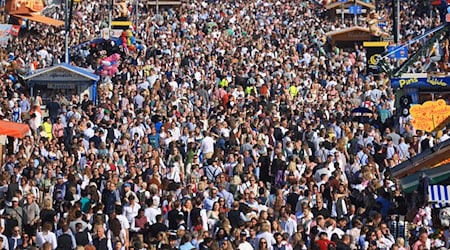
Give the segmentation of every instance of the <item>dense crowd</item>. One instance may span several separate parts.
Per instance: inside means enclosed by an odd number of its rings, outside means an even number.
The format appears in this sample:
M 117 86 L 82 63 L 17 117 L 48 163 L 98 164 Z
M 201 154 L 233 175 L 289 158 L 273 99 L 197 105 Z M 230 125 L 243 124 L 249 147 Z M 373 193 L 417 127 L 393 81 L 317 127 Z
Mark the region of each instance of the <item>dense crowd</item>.
M 66 96 L 64 90 L 30 95 L 26 83 L 5 78 L 0 80 L 1 118 L 30 125 L 31 133 L 22 139 L 9 139 L 0 180 L 1 213 L 0 244 L 2 249 L 95 249 L 99 250 L 192 249 L 288 250 L 293 249 L 449 249 L 448 228 L 441 227 L 422 197 L 407 200 L 397 180 L 389 172 L 392 167 L 449 137 L 450 129 L 433 134 L 415 130 L 408 118 L 398 116 L 395 104 L 395 94 L 385 73 L 376 76 L 366 73 L 366 51 L 360 44 L 349 50 L 333 46 L 325 36 L 326 32 L 350 26 L 352 22 L 329 19 L 322 2 L 307 1 L 193 1 L 171 9 L 161 8 L 158 16 L 146 3 L 139 3 L 139 21 L 134 33 L 140 45 L 131 49 L 106 41 L 76 46 L 97 37 L 102 29 L 108 26 L 108 1 L 82 1 L 76 4 L 70 32 L 72 64 L 94 70 L 101 66 L 101 57 L 120 52 L 119 72 L 111 77 L 102 77 L 96 104 L 87 96 Z M 5 76 L 12 72 L 29 73 L 64 61 L 63 29 L 27 21 L 27 26 L 0 51 Z M 402 40 L 407 40 L 440 23 L 439 14 L 434 10 L 427 13 L 417 1 L 402 1 Z M 382 16 L 388 19 L 387 31 L 392 26 L 390 1 L 379 1 Z M 365 120 L 354 117 L 350 111 L 358 107 L 367 107 L 373 114 Z M 64 17 L 60 7 L 53 7 L 48 15 L 58 19 Z M 136 6 L 129 3 L 128 15 L 135 18 Z M 413 220 L 421 212 L 421 221 Z

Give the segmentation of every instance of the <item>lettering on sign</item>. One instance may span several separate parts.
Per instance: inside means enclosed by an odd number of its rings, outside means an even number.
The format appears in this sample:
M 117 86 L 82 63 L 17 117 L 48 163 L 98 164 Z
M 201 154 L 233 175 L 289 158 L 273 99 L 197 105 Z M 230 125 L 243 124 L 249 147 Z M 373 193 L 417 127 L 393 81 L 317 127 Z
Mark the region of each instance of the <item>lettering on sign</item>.
M 426 83 L 433 86 L 440 86 L 444 87 L 448 86 L 448 84 L 440 78 L 434 77 L 429 77 L 426 79 Z M 420 82 L 418 78 L 411 78 L 409 79 L 400 79 L 399 82 L 399 87 L 402 88 L 409 85 Z M 423 80 L 422 81 L 423 83 Z
M 429 85 L 438 86 L 443 86 L 443 87 L 447 86 L 447 83 L 443 81 L 438 78 L 428 77 L 427 79 L 427 83 L 431 84 Z
M 403 87 L 411 84 L 419 82 L 418 81 L 418 79 L 416 78 L 412 78 L 410 79 L 403 79 L 399 80 L 400 88 L 404 88 Z

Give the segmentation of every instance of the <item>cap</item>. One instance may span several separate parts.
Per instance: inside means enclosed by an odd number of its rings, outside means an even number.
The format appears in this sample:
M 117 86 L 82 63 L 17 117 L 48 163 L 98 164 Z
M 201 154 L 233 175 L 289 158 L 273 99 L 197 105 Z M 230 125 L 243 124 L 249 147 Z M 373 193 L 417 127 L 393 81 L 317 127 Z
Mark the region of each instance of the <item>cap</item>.
M 243 236 L 247 237 L 248 235 L 247 231 L 243 230 L 240 232 L 241 237 L 242 236 Z
M 63 176 L 60 174 L 58 174 L 57 177 L 57 179 L 63 179 Z
M 19 201 L 18 197 L 13 197 L 11 201 L 14 202 L 18 202 Z
M 131 184 L 127 182 L 125 184 L 124 182 L 124 187 L 131 187 Z

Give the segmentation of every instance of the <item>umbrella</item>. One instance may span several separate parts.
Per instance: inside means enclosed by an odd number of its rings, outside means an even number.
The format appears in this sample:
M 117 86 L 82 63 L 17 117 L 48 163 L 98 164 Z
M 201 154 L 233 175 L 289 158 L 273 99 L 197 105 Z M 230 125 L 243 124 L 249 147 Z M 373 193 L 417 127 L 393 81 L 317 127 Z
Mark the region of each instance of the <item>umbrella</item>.
M 351 113 L 354 119 L 361 123 L 365 123 L 368 122 L 373 113 L 370 109 L 363 107 L 359 107 L 352 110 Z
M 369 109 L 364 107 L 360 107 L 353 109 L 351 112 L 353 116 L 368 116 L 374 113 Z

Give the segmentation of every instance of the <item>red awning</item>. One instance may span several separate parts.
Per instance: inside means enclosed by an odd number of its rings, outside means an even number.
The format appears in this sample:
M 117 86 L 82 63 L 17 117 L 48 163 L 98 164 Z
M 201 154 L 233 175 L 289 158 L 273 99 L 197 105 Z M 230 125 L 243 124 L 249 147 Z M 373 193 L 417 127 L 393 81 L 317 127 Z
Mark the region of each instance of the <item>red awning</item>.
M 16 138 L 22 138 L 26 135 L 27 135 L 30 130 L 29 126 L 26 124 L 12 122 L 1 120 L 0 121 L 0 135 L 5 135 L 10 136 Z

